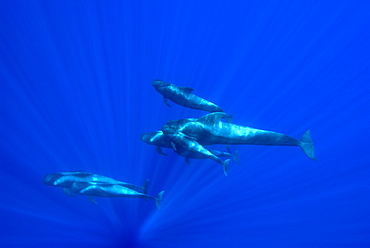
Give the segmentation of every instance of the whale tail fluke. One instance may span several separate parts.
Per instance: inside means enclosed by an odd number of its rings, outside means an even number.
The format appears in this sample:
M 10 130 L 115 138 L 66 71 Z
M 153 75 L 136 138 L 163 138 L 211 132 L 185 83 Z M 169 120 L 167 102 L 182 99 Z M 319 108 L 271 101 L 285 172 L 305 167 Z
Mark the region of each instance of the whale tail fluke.
M 223 169 L 225 176 L 227 176 L 228 168 L 230 159 L 228 159 L 224 161 L 223 164 Z
M 300 146 L 303 150 L 306 155 L 310 158 L 314 160 L 317 160 L 314 153 L 314 146 L 312 140 L 310 136 L 310 130 L 307 130 L 303 135 L 300 140 L 301 142 Z
M 234 160 L 239 166 L 240 164 L 238 151 L 237 149 L 233 155 L 230 148 L 230 145 L 226 145 L 226 148 L 229 153 L 232 154 Z
M 165 191 L 162 191 L 155 197 L 155 201 L 158 209 L 160 209 L 161 201 L 162 201 L 162 197 Z

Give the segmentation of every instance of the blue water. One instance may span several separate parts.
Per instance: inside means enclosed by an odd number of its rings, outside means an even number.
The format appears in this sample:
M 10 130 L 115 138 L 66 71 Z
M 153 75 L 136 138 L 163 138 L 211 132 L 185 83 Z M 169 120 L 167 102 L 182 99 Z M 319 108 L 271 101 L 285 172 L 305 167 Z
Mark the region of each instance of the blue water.
M 151 248 L 184 247 L 370 247 L 370 144 L 369 140 L 370 78 L 370 3 L 366 1 L 155 1 L 24 1 L 0 2 L 0 161 L 2 182 L 0 189 L 0 247 L 140 247 Z M 234 116 L 233 123 L 284 133 L 298 138 L 310 128 L 318 161 L 308 159 L 299 147 L 231 146 L 232 151 L 239 150 L 241 166 L 231 161 L 227 178 L 222 171 L 222 166 L 211 160 L 192 160 L 192 166 L 168 148 L 166 157 L 158 154 L 153 147 L 140 141 L 141 133 L 159 130 L 168 120 L 204 116 L 206 112 L 189 109 L 173 104 L 169 109 L 150 83 L 156 78 L 181 86 L 195 88 L 194 93 L 215 103 Z M 118 198 L 96 198 L 97 205 L 92 204 L 85 196 L 71 197 L 63 194 L 62 189 L 43 185 L 42 178 L 49 173 L 78 170 L 92 172 L 139 185 L 149 178 L 149 194 L 154 195 L 165 189 L 161 210 L 157 209 L 153 200 Z

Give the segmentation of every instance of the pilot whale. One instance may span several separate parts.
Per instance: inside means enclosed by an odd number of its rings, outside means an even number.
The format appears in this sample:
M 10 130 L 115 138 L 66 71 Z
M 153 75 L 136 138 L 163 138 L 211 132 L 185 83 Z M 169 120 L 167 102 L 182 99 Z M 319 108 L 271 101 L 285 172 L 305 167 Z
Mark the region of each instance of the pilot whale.
M 162 131 L 157 131 L 155 132 L 151 132 L 145 133 L 141 135 L 141 141 L 142 141 L 148 144 L 153 145 L 156 147 L 156 151 L 160 154 L 166 156 L 169 154 L 164 153 L 161 148 L 172 148 L 171 141 L 172 140 L 168 137 L 164 135 Z
M 164 191 L 162 191 L 155 197 L 145 194 L 118 184 L 112 184 L 97 182 L 74 182 L 71 187 L 71 192 L 81 195 L 87 195 L 92 202 L 96 204 L 96 203 L 92 197 L 94 196 L 103 197 L 117 197 L 134 198 L 151 199 L 155 200 L 156 204 L 159 210 Z
M 180 155 L 187 157 L 192 156 L 193 158 L 204 159 L 211 159 L 223 165 L 223 170 L 225 175 L 227 176 L 228 166 L 230 160 L 223 161 L 204 147 L 197 142 L 196 139 L 182 133 L 166 125 L 161 128 L 164 134 L 171 139 L 171 144 L 174 150 Z
M 191 165 L 190 159 L 207 159 L 210 157 L 208 156 L 204 156 L 204 154 L 202 153 L 194 152 L 190 150 L 186 147 L 180 146 L 176 146 L 176 148 L 175 152 L 181 156 L 185 157 L 185 160 L 187 164 Z M 212 154 L 217 157 L 220 158 L 220 157 L 233 158 L 237 164 L 240 164 L 238 156 L 238 151 L 235 152 L 235 154 L 232 154 L 228 152 L 222 152 L 217 150 L 211 149 L 204 147 L 207 150 Z M 227 162 L 229 161 L 224 161 Z
M 141 136 L 141 141 L 142 141 L 148 144 L 153 145 L 156 147 L 156 151 L 160 154 L 166 156 L 169 154 L 164 153 L 161 148 L 172 148 L 171 143 L 171 139 L 165 135 L 164 135 L 163 131 L 159 130 L 161 131 L 143 133 Z M 177 126 L 180 126 L 190 122 L 194 122 L 198 121 L 198 118 L 186 118 L 188 119 L 172 120 L 168 122 L 166 122 L 170 125 L 172 123 Z M 228 115 L 225 114 L 222 118 L 227 122 L 231 122 L 232 120 L 232 114 Z M 212 143 L 208 144 L 208 145 L 212 145 Z M 207 145 L 203 143 L 202 145 Z
M 179 87 L 173 84 L 169 83 L 159 80 L 155 80 L 151 83 L 157 91 L 162 95 L 163 95 L 164 101 L 167 106 L 171 107 L 167 100 L 170 100 L 178 104 L 185 107 L 198 110 L 203 110 L 209 112 L 224 112 L 220 107 L 213 103 L 195 95 L 192 93 L 193 89 L 188 87 Z
M 309 158 L 316 160 L 313 143 L 311 139 L 309 130 L 304 133 L 300 140 L 296 139 L 285 134 L 238 125 L 221 121 L 221 119 L 225 117 L 226 113 L 216 113 L 218 112 L 208 114 L 200 118 L 196 121 L 191 121 L 175 120 L 167 122 L 167 126 L 189 137 L 193 138 L 202 145 L 222 144 L 231 145 L 236 145 L 240 144 L 249 145 L 287 146 L 299 146 Z
M 164 153 L 161 148 L 173 148 L 172 143 L 171 145 L 171 140 L 168 136 L 164 135 L 163 131 L 158 131 L 154 132 L 150 132 L 142 134 L 141 139 L 144 142 L 150 145 L 152 145 L 156 146 L 156 151 L 162 155 L 168 156 Z M 191 152 L 190 150 L 182 148 L 180 145 L 175 151 L 178 155 L 184 156 L 187 163 L 190 164 L 189 158 L 198 159 L 204 159 L 205 157 L 197 152 Z M 205 148 L 209 151 L 214 155 L 218 157 L 229 157 L 234 159 L 237 164 L 239 164 L 238 151 L 237 152 L 236 150 L 234 154 L 230 154 L 232 153 L 228 147 L 228 152 L 222 152 L 217 150 Z
M 70 188 L 74 182 L 97 182 L 113 184 L 121 185 L 134 190 L 141 190 L 145 194 L 147 190 L 148 180 L 145 182 L 143 187 L 141 187 L 128 183 L 116 180 L 102 175 L 85 172 L 79 171 L 75 171 L 71 172 L 64 172 L 54 173 L 46 175 L 43 179 L 43 183 L 50 186 L 58 187 L 62 187 L 65 193 L 71 196 L 76 196 L 70 193 Z

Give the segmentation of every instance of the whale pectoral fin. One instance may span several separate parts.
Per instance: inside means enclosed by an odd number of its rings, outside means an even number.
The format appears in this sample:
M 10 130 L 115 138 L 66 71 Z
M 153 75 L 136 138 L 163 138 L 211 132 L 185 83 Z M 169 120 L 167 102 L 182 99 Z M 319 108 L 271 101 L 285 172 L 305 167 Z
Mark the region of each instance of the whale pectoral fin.
M 175 144 L 172 142 L 171 141 L 171 145 L 176 152 L 177 150 Z
M 76 195 L 72 194 L 71 190 L 69 189 L 71 188 L 63 188 L 63 192 L 69 196 L 74 197 L 76 197 Z
M 187 157 L 186 156 L 185 160 L 187 164 L 191 165 L 190 159 Z
M 162 151 L 161 147 L 157 146 L 156 147 L 156 151 L 160 154 L 166 156 L 168 156 L 168 154 L 166 154 Z
M 168 98 L 163 97 L 165 98 L 163 98 L 165 103 L 168 107 L 172 107 L 171 106 L 168 101 Z
M 88 196 L 88 199 L 94 204 L 98 204 L 93 198 L 92 196 Z
M 229 159 L 223 162 L 223 169 L 225 176 L 227 176 L 229 161 L 231 160 Z
M 206 115 L 198 119 L 198 122 L 206 124 L 210 124 L 217 123 L 221 121 L 221 119 L 223 119 L 227 117 L 226 113 L 222 112 L 215 112 Z
M 194 89 L 187 87 L 178 87 L 179 89 L 186 93 L 192 93 L 190 92 L 194 91 Z

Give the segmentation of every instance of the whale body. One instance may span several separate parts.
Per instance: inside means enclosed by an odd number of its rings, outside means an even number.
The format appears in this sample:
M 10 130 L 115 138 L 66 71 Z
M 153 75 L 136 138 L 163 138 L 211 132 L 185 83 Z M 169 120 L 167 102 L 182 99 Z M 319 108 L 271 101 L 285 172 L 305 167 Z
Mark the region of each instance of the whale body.
M 168 156 L 164 153 L 163 152 L 161 148 L 173 148 L 172 144 L 171 143 L 171 139 L 162 132 L 164 131 L 157 131 L 155 132 L 150 132 L 142 134 L 141 139 L 144 142 L 148 144 L 156 146 L 156 151 L 162 155 Z M 188 149 L 184 149 L 182 146 L 178 146 L 174 151 L 178 154 L 184 157 L 185 157 L 187 163 L 190 164 L 189 158 L 196 159 L 202 159 L 209 158 L 204 156 L 204 155 L 197 152 L 193 152 Z M 230 153 L 232 152 L 222 152 L 217 150 L 211 149 L 209 149 L 205 147 L 205 149 L 206 149 L 214 155 L 218 157 L 226 157 L 233 158 L 239 165 L 238 152 L 237 150 L 234 155 Z
M 117 197 L 134 198 L 151 199 L 155 200 L 157 206 L 159 209 L 164 191 L 162 191 L 155 197 L 145 194 L 118 184 L 112 184 L 96 182 L 74 182 L 71 187 L 71 192 L 81 195 L 87 195 L 93 203 L 97 203 L 92 199 L 93 196 L 102 197 Z
M 192 156 L 190 157 L 201 159 L 211 159 L 223 165 L 224 174 L 227 176 L 227 172 L 228 168 L 229 160 L 223 161 L 218 157 L 212 153 L 207 149 L 197 142 L 195 138 L 190 137 L 166 125 L 162 127 L 163 134 L 170 138 L 173 149 L 181 155 L 187 157 Z
M 205 145 L 221 144 L 232 145 L 257 145 L 280 146 L 297 146 L 301 147 L 307 156 L 312 159 L 316 160 L 313 143 L 310 136 L 310 130 L 306 131 L 300 140 L 294 138 L 290 136 L 281 133 L 253 128 L 234 124 L 226 122 L 222 122 L 221 119 L 225 117 L 226 113 L 210 113 L 194 121 L 174 120 L 167 123 L 164 127 L 165 128 L 169 127 L 182 133 L 189 137 L 195 138 L 200 144 Z
M 63 172 L 48 174 L 43 178 L 43 183 L 50 186 L 58 187 L 62 187 L 64 192 L 65 193 L 70 196 L 76 196 L 71 193 L 70 189 L 73 183 L 80 182 L 96 182 L 113 184 L 120 185 L 124 186 L 133 190 L 140 190 L 144 193 L 146 193 L 148 185 L 148 180 L 145 182 L 143 187 L 128 183 L 116 180 L 112 178 L 97 174 L 79 171 L 74 171 L 72 172 Z
M 193 89 L 188 87 L 179 87 L 173 84 L 169 83 L 159 80 L 155 80 L 151 83 L 157 91 L 163 96 L 165 104 L 170 107 L 171 107 L 167 100 L 170 100 L 182 106 L 187 107 L 192 109 L 201 110 L 209 112 L 224 112 L 220 107 L 213 103 L 209 101 L 197 96 L 192 93 Z

